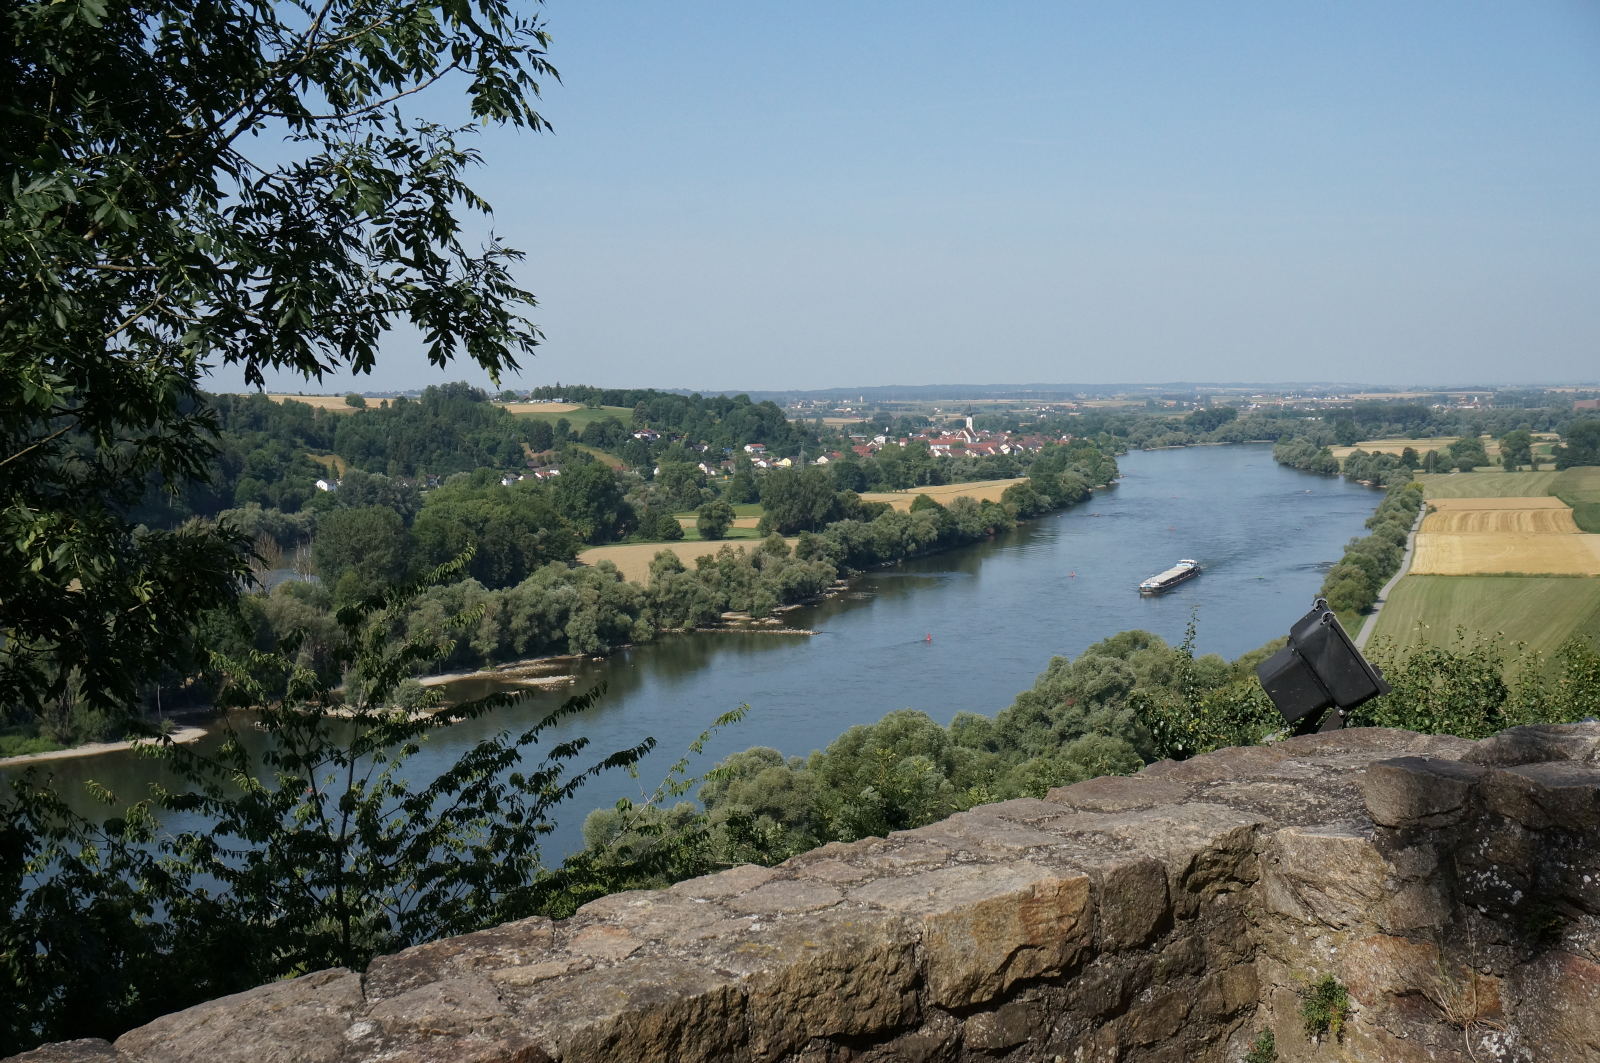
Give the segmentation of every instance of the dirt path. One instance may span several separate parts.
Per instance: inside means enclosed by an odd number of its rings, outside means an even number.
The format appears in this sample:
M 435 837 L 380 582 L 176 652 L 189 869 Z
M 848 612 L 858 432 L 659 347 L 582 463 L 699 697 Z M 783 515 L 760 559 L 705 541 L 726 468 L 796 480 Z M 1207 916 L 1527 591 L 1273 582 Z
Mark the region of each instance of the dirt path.
M 1361 629 L 1353 641 L 1357 649 L 1363 651 L 1378 622 L 1378 616 L 1389 595 L 1397 584 L 1409 571 L 1413 558 L 1419 528 L 1428 512 L 1428 505 L 1425 501 L 1419 511 L 1408 536 L 1406 547 L 1399 566 L 1394 576 L 1389 579 L 1379 591 L 1370 614 L 1366 617 Z

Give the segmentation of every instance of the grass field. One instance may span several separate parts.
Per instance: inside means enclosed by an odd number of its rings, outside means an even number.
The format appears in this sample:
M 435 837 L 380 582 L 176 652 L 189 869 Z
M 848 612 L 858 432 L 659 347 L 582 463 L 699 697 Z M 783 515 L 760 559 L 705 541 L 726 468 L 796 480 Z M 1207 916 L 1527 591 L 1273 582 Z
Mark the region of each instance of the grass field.
M 1573 509 L 1575 522 L 1583 531 L 1600 534 L 1600 467 L 1584 467 L 1565 470 L 1556 474 L 1550 492 Z
M 1005 489 L 1022 481 L 1018 479 L 1004 479 L 918 488 L 895 492 L 867 492 L 860 495 L 864 501 L 879 501 L 888 503 L 897 510 L 908 510 L 918 494 L 926 494 L 942 505 L 947 504 L 958 496 L 998 502 Z
M 725 545 L 748 551 L 759 545 L 760 540 L 746 539 L 711 543 L 682 541 L 670 543 L 619 544 L 595 547 L 583 551 L 577 556 L 580 562 L 593 565 L 603 560 L 610 561 L 617 566 L 626 580 L 642 583 L 648 582 L 650 561 L 662 550 L 670 550 L 678 555 L 687 567 L 693 568 L 697 558 L 714 554 Z M 797 539 L 786 539 L 792 548 Z
M 1548 496 L 1558 474 L 1554 472 L 1513 472 L 1491 471 L 1487 472 L 1461 473 L 1420 474 L 1416 478 L 1423 486 L 1425 495 L 1429 500 L 1454 498 L 1525 497 Z
M 347 464 L 341 457 L 335 454 L 320 455 L 308 452 L 307 457 L 330 470 L 336 478 L 343 478 L 347 470 Z
M 627 468 L 627 464 L 619 458 L 599 448 L 584 444 L 573 444 L 578 449 L 593 455 L 597 460 L 615 470 L 622 470 Z
M 1600 648 L 1600 579 L 1568 577 L 1522 577 L 1409 575 L 1396 586 L 1377 618 L 1373 639 L 1384 639 L 1403 651 L 1421 645 L 1446 645 L 1454 641 L 1458 627 L 1470 634 L 1497 634 L 1549 654 L 1574 634 L 1585 635 Z

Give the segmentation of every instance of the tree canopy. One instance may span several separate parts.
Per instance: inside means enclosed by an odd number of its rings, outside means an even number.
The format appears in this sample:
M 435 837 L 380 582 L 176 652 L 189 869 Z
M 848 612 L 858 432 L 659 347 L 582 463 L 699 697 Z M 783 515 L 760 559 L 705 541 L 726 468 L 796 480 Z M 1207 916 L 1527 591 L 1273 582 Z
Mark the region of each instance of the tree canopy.
M 182 657 L 182 622 L 231 597 L 245 566 L 243 537 L 207 525 L 143 532 L 129 513 L 152 482 L 171 488 L 207 475 L 218 423 L 197 388 L 205 368 L 233 364 L 256 386 L 275 368 L 317 378 L 336 369 L 370 372 L 390 328 L 414 328 L 435 365 L 464 355 L 496 377 L 537 342 L 532 296 L 513 281 L 517 253 L 494 238 L 468 241 L 460 217 L 489 207 L 463 180 L 478 156 L 465 140 L 474 123 L 491 122 L 538 130 L 546 124 L 533 107 L 541 78 L 553 77 L 541 24 L 506 0 L 287 0 L 277 3 L 86 0 L 80 4 L 9 4 L 3 24 L 7 58 L 0 66 L 0 147 L 10 172 L 0 194 L 0 439 L 0 626 L 0 702 L 27 712 L 69 699 L 117 707 L 155 670 Z M 413 111 L 418 93 L 448 85 L 466 108 L 454 124 Z

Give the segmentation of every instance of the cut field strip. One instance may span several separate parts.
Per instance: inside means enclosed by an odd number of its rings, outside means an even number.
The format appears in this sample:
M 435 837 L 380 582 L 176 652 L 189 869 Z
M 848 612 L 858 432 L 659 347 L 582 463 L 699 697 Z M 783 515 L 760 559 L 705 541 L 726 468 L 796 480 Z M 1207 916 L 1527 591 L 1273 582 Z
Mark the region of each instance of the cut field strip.
M 1418 646 L 1448 646 L 1456 640 L 1458 629 L 1469 636 L 1498 635 L 1549 655 L 1575 634 L 1587 638 L 1600 649 L 1600 578 L 1519 576 L 1448 576 L 1411 574 L 1395 587 L 1375 623 L 1373 642 L 1401 657 Z

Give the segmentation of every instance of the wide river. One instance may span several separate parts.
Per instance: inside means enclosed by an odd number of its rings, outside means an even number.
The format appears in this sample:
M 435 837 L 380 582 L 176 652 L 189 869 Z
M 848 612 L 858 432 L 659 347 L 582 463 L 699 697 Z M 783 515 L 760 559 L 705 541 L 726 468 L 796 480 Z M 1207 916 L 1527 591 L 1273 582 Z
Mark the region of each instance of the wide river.
M 587 734 L 596 753 L 626 747 L 649 734 L 659 745 L 635 779 L 619 773 L 591 782 L 564 815 L 549 852 L 576 848 L 585 811 L 650 792 L 665 770 L 718 714 L 749 704 L 748 718 L 718 735 L 690 768 L 701 772 L 732 751 L 763 744 L 799 756 L 825 746 L 846 729 L 900 708 L 918 709 L 945 724 L 960 710 L 992 715 L 1029 687 L 1054 655 L 1072 656 L 1115 632 L 1140 627 L 1177 642 L 1193 617 L 1199 651 L 1235 657 L 1280 636 L 1310 605 L 1324 573 L 1381 500 L 1376 491 L 1278 466 L 1266 444 L 1136 452 L 1120 458 L 1121 483 L 1062 513 L 1038 519 L 987 543 L 867 573 L 841 595 L 785 615 L 786 624 L 818 634 L 711 633 L 668 637 L 577 668 L 579 688 L 605 683 L 602 703 L 562 726 L 561 736 Z M 525 724 L 569 692 L 530 694 L 515 710 L 457 726 L 425 747 L 408 772 L 413 781 L 429 778 L 475 737 Z M 131 799 L 152 776 L 150 761 L 124 753 L 50 763 L 63 784 L 94 778 Z M 1204 574 L 1159 597 L 1141 597 L 1138 581 L 1188 556 L 1202 562 Z M 471 695 L 470 684 L 456 684 L 455 697 Z

